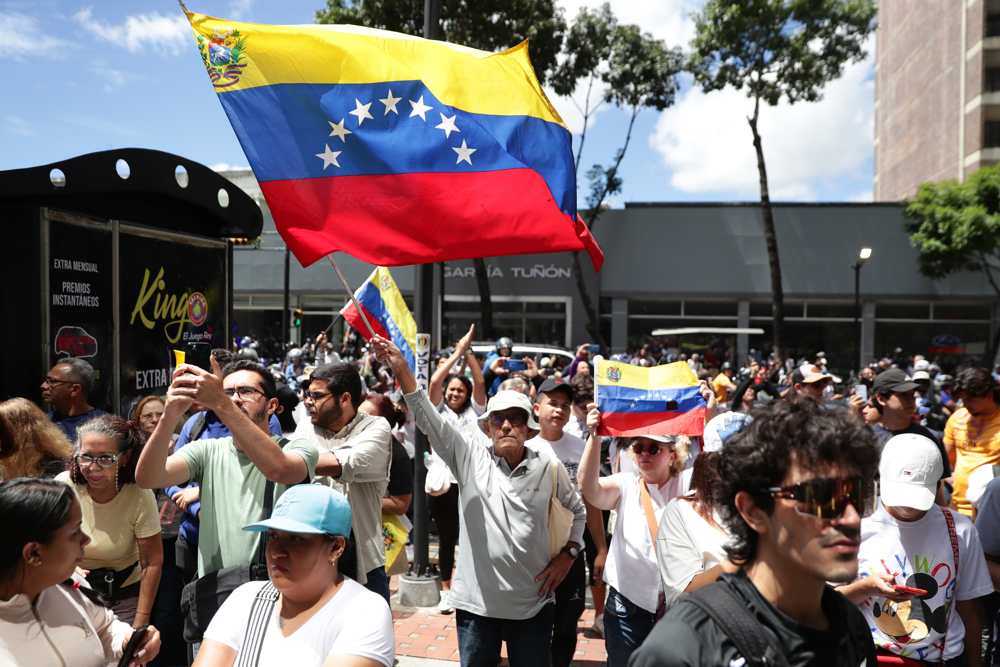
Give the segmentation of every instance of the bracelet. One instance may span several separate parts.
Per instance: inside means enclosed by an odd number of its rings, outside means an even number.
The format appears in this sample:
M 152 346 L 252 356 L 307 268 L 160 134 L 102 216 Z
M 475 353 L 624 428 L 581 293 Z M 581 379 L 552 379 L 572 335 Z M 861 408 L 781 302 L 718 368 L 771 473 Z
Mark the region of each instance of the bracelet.
M 464 354 L 467 355 L 473 355 L 475 354 L 473 350 L 469 349 L 471 350 L 466 350 Z

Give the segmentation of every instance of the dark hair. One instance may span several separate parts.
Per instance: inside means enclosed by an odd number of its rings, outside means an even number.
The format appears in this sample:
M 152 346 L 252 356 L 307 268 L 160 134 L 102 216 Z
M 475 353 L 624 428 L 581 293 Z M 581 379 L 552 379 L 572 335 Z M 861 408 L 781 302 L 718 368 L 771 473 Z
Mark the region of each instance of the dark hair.
M 219 365 L 221 369 L 228 364 L 236 361 L 240 358 L 233 352 L 222 348 L 215 348 L 211 350 L 211 355 Z
M 720 452 L 701 452 L 697 456 L 693 465 L 690 489 L 693 493 L 693 499 L 696 511 L 706 520 L 711 519 L 716 506 L 715 494 L 721 483 L 718 470 L 718 465 L 720 456 Z
M 334 362 L 318 366 L 311 374 L 311 380 L 318 380 L 326 382 L 329 391 L 338 397 L 344 393 L 349 393 L 351 397 L 351 405 L 356 410 L 360 405 L 363 398 L 361 377 L 356 369 L 350 364 L 346 362 Z
M 240 359 L 227 364 L 222 369 L 224 379 L 234 373 L 242 371 L 249 371 L 257 374 L 261 379 L 261 388 L 265 395 L 265 399 L 269 400 L 277 397 L 276 383 L 272 374 L 259 362 L 248 359 Z
M 68 512 L 75 498 L 74 492 L 68 485 L 54 480 L 41 478 L 19 478 L 0 483 L 0 532 L 4 537 L 0 547 L 0 580 L 7 580 L 14 576 L 23 556 L 22 551 L 25 545 L 31 542 L 46 544 L 52 540 L 56 531 L 66 524 Z M 97 605 L 105 606 L 104 601 L 96 592 L 87 587 L 80 587 L 80 592 Z M 70 579 L 61 583 L 71 587 L 74 582 Z
M 56 365 L 64 365 L 69 367 L 65 375 L 69 382 L 80 385 L 83 390 L 84 394 L 89 394 L 96 378 L 95 372 L 92 366 L 87 362 L 82 359 L 76 358 L 68 358 L 60 362 Z
M 752 496 L 757 506 L 770 515 L 774 508 L 774 499 L 762 489 L 781 485 L 793 464 L 810 471 L 826 467 L 838 467 L 868 477 L 873 475 L 879 463 L 879 450 L 872 430 L 860 420 L 852 417 L 843 409 L 828 410 L 809 399 L 780 400 L 753 411 L 754 421 L 727 440 L 718 463 L 720 482 L 715 499 L 732 539 L 725 547 L 731 561 L 741 565 L 753 560 L 757 555 L 758 535 L 746 522 L 736 508 L 736 495 L 742 491 Z
M 960 373 L 955 379 L 951 393 L 956 396 L 963 393 L 970 398 L 979 398 L 992 396 L 995 403 L 1000 404 L 1000 386 L 987 368 L 969 368 Z
M 463 385 L 466 391 L 466 397 L 464 402 L 456 412 L 458 414 L 464 413 L 470 406 L 472 402 L 473 390 L 473 385 L 469 378 L 461 374 L 452 374 L 447 377 L 443 383 L 442 390 L 446 393 L 447 388 L 453 380 L 459 380 Z
M 78 428 L 76 446 L 69 468 L 71 479 L 75 485 L 84 485 L 86 481 L 76 457 L 80 450 L 83 435 L 89 433 L 95 433 L 112 438 L 116 441 L 119 453 L 131 452 L 128 462 L 124 466 L 120 466 L 117 475 L 117 481 L 121 484 L 135 483 L 135 470 L 144 444 L 145 438 L 135 422 L 130 422 L 117 415 L 109 414 L 103 414 L 89 420 Z
M 394 402 L 385 394 L 369 393 L 363 402 L 370 402 L 374 407 L 377 414 L 385 419 L 389 424 L 391 429 L 402 426 L 405 420 L 405 414 L 398 405 Z
M 574 402 L 579 405 L 582 401 L 586 404 L 592 403 L 594 399 L 594 383 L 592 375 L 580 374 L 575 374 L 569 383 L 573 389 Z

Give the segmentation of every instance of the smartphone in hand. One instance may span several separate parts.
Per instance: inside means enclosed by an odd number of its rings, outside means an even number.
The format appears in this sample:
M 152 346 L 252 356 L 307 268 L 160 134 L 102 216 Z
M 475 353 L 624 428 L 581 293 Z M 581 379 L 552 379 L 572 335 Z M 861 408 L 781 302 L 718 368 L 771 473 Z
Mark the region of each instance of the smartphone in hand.
M 150 626 L 147 624 L 134 629 L 134 631 L 125 649 L 121 659 L 118 663 L 118 667 L 128 667 L 133 658 L 135 653 L 144 640 Z
M 868 398 L 867 386 L 859 383 L 859 384 L 855 386 L 855 396 L 860 397 L 863 402 L 867 402 Z
M 892 588 L 897 592 L 908 593 L 912 593 L 916 595 L 927 595 L 927 590 L 916 588 L 900 585 L 893 585 Z
M 526 362 L 522 360 L 508 359 L 503 364 L 505 370 L 510 371 L 523 371 L 527 370 Z
M 211 359 L 211 345 L 207 343 L 186 343 L 185 348 L 185 363 L 198 367 L 210 373 L 212 372 Z

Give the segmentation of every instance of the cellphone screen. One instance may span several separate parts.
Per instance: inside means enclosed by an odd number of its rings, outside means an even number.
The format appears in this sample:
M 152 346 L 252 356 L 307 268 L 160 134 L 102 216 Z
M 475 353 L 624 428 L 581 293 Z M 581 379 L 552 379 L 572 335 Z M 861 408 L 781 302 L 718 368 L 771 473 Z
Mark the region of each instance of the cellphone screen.
M 504 363 L 504 369 L 510 371 L 522 371 L 526 370 L 526 363 L 522 360 L 507 359 Z
M 860 397 L 864 403 L 868 400 L 867 386 L 863 384 L 858 384 L 855 388 L 855 395 Z
M 207 343 L 186 343 L 186 363 L 203 369 L 209 372 L 212 372 L 210 357 L 211 357 L 211 345 Z

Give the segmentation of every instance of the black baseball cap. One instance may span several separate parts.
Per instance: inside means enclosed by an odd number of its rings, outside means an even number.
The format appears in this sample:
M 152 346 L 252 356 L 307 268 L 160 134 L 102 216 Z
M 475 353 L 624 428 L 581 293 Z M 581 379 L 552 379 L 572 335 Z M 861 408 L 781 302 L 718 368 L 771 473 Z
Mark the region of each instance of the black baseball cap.
M 549 378 L 544 381 L 537 390 L 537 394 L 541 394 L 559 390 L 559 391 L 565 391 L 571 400 L 574 398 L 575 393 L 570 383 L 566 380 L 562 378 Z
M 917 389 L 920 385 L 912 380 L 902 369 L 889 369 L 876 376 L 872 386 L 873 392 L 878 393 L 885 394 L 897 392 L 905 392 Z

